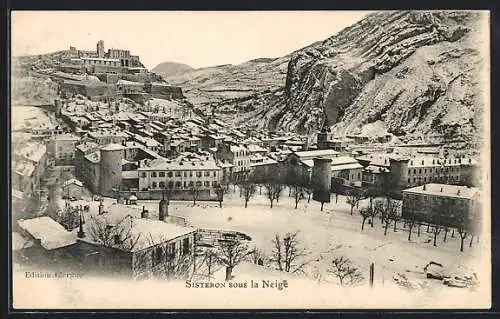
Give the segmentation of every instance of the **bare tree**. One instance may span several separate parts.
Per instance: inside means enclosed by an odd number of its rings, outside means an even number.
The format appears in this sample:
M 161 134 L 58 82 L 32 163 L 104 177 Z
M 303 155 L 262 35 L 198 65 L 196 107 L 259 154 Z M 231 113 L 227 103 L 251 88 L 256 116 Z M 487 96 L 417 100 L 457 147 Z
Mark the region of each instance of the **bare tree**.
M 275 200 L 278 200 L 283 188 L 281 184 L 270 181 L 264 184 L 264 186 L 266 191 L 266 195 L 270 202 L 270 208 L 273 208 L 273 204 Z
M 398 211 L 400 206 L 398 202 L 388 199 L 387 199 L 386 203 L 382 205 L 382 207 L 378 206 L 378 209 L 382 209 L 382 218 L 385 225 L 384 228 L 384 236 L 388 235 L 387 234 L 388 227 L 391 223 L 393 221 L 397 218 Z
M 366 220 L 372 216 L 371 211 L 372 209 L 369 207 L 364 207 L 360 209 L 359 212 L 362 217 L 362 232 L 364 229 L 364 225 Z
M 193 202 L 193 206 L 195 206 L 200 193 L 200 189 L 196 186 L 192 186 L 189 190 L 191 195 L 192 195 Z
M 245 208 L 247 208 L 248 202 L 255 194 L 256 192 L 256 186 L 252 180 L 248 179 L 244 179 L 239 185 L 239 188 L 242 194 L 245 201 Z
M 251 261 L 255 264 L 262 266 L 263 266 L 267 258 L 267 257 L 264 252 L 260 249 L 256 247 L 255 246 L 251 253 Z
M 215 192 L 217 196 L 217 200 L 219 201 L 219 207 L 222 208 L 222 203 L 224 199 L 224 195 L 226 192 L 225 188 L 220 185 L 219 185 L 215 188 Z
M 379 195 L 380 191 L 377 189 L 373 187 L 369 187 L 365 192 L 365 196 L 369 199 L 369 207 L 373 209 L 373 200 Z
M 282 236 L 276 233 L 273 243 L 274 248 L 272 253 L 271 262 L 275 263 L 280 271 L 295 273 L 304 272 L 304 267 L 308 264 L 308 260 L 306 259 L 307 251 L 305 247 L 300 247 L 301 243 L 298 238 L 298 232 L 287 233 Z
M 433 246 L 437 247 L 437 241 L 436 243 L 437 237 L 440 233 L 442 229 L 442 227 L 436 224 L 435 224 L 432 229 L 434 237 L 433 242 Z
M 226 273 L 225 280 L 228 281 L 232 279 L 232 272 L 234 268 L 250 254 L 247 244 L 241 240 L 237 239 L 225 240 L 219 240 L 219 248 L 217 254 L 218 261 L 223 264 L 226 268 Z
M 460 236 L 461 241 L 460 252 L 463 252 L 464 242 L 465 239 L 467 235 L 467 231 L 466 227 L 461 226 L 458 228 L 458 232 Z
M 469 230 L 469 226 L 468 217 L 466 211 L 463 209 L 458 209 L 457 212 L 457 219 L 458 225 L 457 230 L 460 236 L 461 244 L 460 248 L 460 252 L 463 252 L 464 245 L 464 241 L 467 236 Z
M 331 265 L 327 272 L 333 274 L 337 278 L 338 278 L 341 286 L 354 286 L 359 284 L 363 282 L 364 278 L 360 270 L 346 257 L 341 256 L 339 257 L 335 257 L 332 261 Z
M 204 279 L 211 280 L 213 274 L 220 266 L 218 262 L 217 253 L 217 249 L 213 247 L 204 247 L 204 248 L 201 254 L 196 254 L 195 256 L 201 257 L 201 261 L 196 258 L 194 276 L 200 277 Z
M 370 219 L 369 218 L 369 223 L 373 229 L 374 226 L 374 223 L 375 217 L 381 212 L 378 210 L 373 206 L 371 206 L 368 211 Z
M 93 241 L 105 247 L 116 248 L 130 251 L 135 247 L 141 238 L 141 234 L 132 234 L 132 225 L 133 221 L 131 216 L 127 216 L 114 225 L 108 221 L 106 217 L 98 216 L 92 216 L 91 214 L 88 229 L 89 234 Z
M 411 240 L 412 231 L 416 224 L 417 223 L 415 214 L 413 213 L 412 213 L 409 218 L 406 219 L 406 224 L 408 227 L 408 241 L 412 241 Z
M 62 225 L 68 230 L 70 231 L 78 227 L 79 225 L 80 212 L 78 208 L 70 207 L 68 206 L 54 214 L 49 214 L 49 216 L 53 216 L 56 218 L 52 218 Z
M 354 191 L 349 191 L 346 197 L 346 199 L 347 203 L 351 206 L 350 213 L 352 216 L 354 207 L 357 206 L 361 198 L 360 194 L 358 192 Z

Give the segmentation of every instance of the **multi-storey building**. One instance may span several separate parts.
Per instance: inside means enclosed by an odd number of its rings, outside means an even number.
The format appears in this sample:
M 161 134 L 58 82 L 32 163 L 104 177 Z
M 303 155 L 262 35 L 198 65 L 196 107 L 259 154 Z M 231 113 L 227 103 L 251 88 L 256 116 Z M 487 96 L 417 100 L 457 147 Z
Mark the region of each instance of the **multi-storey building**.
M 476 225 L 481 212 L 480 195 L 478 188 L 463 186 L 430 183 L 403 190 L 403 201 L 402 216 L 409 219 L 414 218 L 419 221 L 429 222 L 451 227 L 459 227 L 464 226 L 469 228 Z
M 119 131 L 113 131 L 109 130 L 99 129 L 100 130 L 93 131 L 88 133 L 89 138 L 90 138 L 95 142 L 100 145 L 105 145 L 113 143 L 119 144 L 123 144 L 123 143 L 128 137 L 128 135 L 123 132 Z
M 165 159 L 147 160 L 141 161 L 138 169 L 139 175 L 139 191 L 155 191 L 160 192 L 166 187 L 175 191 L 188 191 L 194 188 L 210 192 L 221 182 L 221 168 L 217 166 L 215 160 L 207 158 L 201 159 L 182 157 L 172 160 Z
M 47 162 L 47 149 L 45 145 L 40 143 L 32 142 L 15 149 L 12 155 L 13 165 L 13 186 L 20 191 L 26 196 L 30 196 L 38 194 L 41 180 L 44 174 Z
M 80 142 L 80 137 L 69 134 L 63 134 L 55 137 L 48 143 L 47 149 L 54 158 L 56 165 L 74 165 L 76 145 Z
M 249 173 L 250 167 L 250 151 L 245 147 L 232 144 L 228 143 L 222 143 L 217 150 L 217 158 L 220 160 L 224 160 L 234 165 L 233 170 L 233 180 L 237 181 L 244 177 Z
M 400 180 L 402 189 L 428 183 L 439 183 L 463 185 L 469 185 L 473 184 L 473 178 L 477 165 L 476 161 L 471 158 L 442 158 L 430 156 L 406 157 L 404 161 L 399 160 L 400 165 L 400 169 L 391 168 L 391 164 L 398 155 L 386 154 L 380 154 L 376 155 L 367 155 L 356 158 L 365 168 L 363 172 L 363 182 L 368 185 L 379 186 L 391 184 L 393 180 Z
M 156 219 L 149 218 L 149 212 L 136 206 L 122 205 L 116 203 L 104 208 L 101 214 L 87 220 L 82 226 L 80 234 L 76 240 L 76 244 L 68 248 L 76 258 L 80 258 L 80 263 L 91 269 L 101 272 L 112 273 L 137 278 L 166 277 L 173 272 L 177 264 L 184 261 L 193 266 L 196 229 Z M 93 229 L 104 226 L 109 233 L 109 240 L 104 240 L 103 236 L 99 236 Z M 188 268 L 188 273 L 194 270 Z

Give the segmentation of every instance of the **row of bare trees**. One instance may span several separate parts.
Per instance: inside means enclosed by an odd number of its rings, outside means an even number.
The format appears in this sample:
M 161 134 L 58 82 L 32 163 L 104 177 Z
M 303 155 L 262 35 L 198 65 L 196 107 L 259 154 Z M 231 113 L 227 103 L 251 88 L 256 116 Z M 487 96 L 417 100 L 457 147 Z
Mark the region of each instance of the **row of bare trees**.
M 368 207 L 363 207 L 359 210 L 362 220 L 361 230 L 363 231 L 366 220 L 373 228 L 375 219 L 377 216 L 384 228 L 384 234 L 386 237 L 389 226 L 393 225 L 393 231 L 397 233 L 397 224 L 399 221 L 403 222 L 403 228 L 408 230 L 408 241 L 411 241 L 412 235 L 416 227 L 417 235 L 419 238 L 421 234 L 421 225 L 427 225 L 426 233 L 432 232 L 433 236 L 433 246 L 437 246 L 437 237 L 444 231 L 443 242 L 447 242 L 448 233 L 452 232 L 450 237 L 455 238 L 455 228 L 461 240 L 460 251 L 463 252 L 464 246 L 464 241 L 468 234 L 472 237 L 468 247 L 472 247 L 473 238 L 478 236 L 474 234 L 478 228 L 477 225 L 477 219 L 473 222 L 468 221 L 464 211 L 457 211 L 456 222 L 459 227 L 451 227 L 447 225 L 442 225 L 443 217 L 443 212 L 442 207 L 436 207 L 435 212 L 430 212 L 429 216 L 420 216 L 415 214 L 411 214 L 405 217 L 400 214 L 401 208 L 401 202 L 387 198 L 384 200 L 376 200 L 374 203 L 370 198 L 370 203 Z M 356 201 L 348 196 L 347 202 L 351 204 Z M 476 227 L 470 227 L 473 223 Z

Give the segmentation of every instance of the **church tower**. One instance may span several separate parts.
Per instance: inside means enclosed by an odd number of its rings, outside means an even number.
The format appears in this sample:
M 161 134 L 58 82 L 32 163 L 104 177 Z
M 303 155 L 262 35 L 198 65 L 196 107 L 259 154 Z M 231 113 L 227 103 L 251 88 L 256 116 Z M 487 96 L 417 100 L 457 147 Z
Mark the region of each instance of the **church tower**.
M 328 149 L 328 143 L 331 139 L 331 130 L 326 120 L 325 120 L 323 124 L 322 129 L 317 134 L 317 148 L 320 149 Z

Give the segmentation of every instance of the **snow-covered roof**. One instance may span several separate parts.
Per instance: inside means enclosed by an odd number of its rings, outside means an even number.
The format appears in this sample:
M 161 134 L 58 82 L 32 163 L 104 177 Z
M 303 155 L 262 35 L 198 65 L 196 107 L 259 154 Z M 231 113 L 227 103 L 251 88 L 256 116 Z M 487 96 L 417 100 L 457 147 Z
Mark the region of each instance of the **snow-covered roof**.
M 65 187 L 69 185 L 74 184 L 80 187 L 84 187 L 83 186 L 82 182 L 78 180 L 73 178 L 74 179 L 67 180 L 69 181 L 64 182 L 63 186 Z
M 122 171 L 122 173 L 121 174 L 123 179 L 137 179 L 139 177 L 138 172 L 137 170 L 133 170 L 131 171 Z
M 110 143 L 101 148 L 102 151 L 117 151 L 125 149 L 126 148 L 122 145 L 114 143 Z
M 176 170 L 180 171 L 185 170 L 216 170 L 220 169 L 214 160 L 210 160 L 188 159 L 184 158 L 182 159 L 168 160 L 163 158 L 159 158 L 151 161 L 143 161 L 144 165 L 137 169 L 141 171 L 162 170 Z
M 100 161 L 100 153 L 99 151 L 95 151 L 95 152 L 90 153 L 86 155 L 85 154 L 85 159 L 93 163 L 99 163 Z
M 60 134 L 55 136 L 55 140 L 62 141 L 76 141 L 80 140 L 80 137 L 70 134 Z
M 367 172 L 375 174 L 379 174 L 391 172 L 390 171 L 388 168 L 380 166 L 379 166 L 370 165 L 366 167 L 364 171 Z
M 117 85 L 126 85 L 135 86 L 139 86 L 143 87 L 144 85 L 144 83 L 138 82 L 129 81 L 121 79 L 117 82 Z
M 112 244 L 110 246 L 121 250 L 133 252 L 139 251 L 176 238 L 182 236 L 195 232 L 196 228 L 182 226 L 154 219 L 144 218 L 140 218 L 142 207 L 133 205 L 126 205 L 114 203 L 107 207 L 104 214 L 95 216 L 87 219 L 84 228 L 87 234 L 85 238 L 79 239 L 82 241 L 100 245 L 101 243 L 88 232 L 95 223 L 103 223 L 117 229 L 126 230 L 121 232 L 129 235 L 129 240 L 138 241 L 132 248 L 120 246 Z
M 361 169 L 364 167 L 358 163 L 347 163 L 349 164 L 336 165 L 332 165 L 331 168 L 332 171 L 346 170 L 357 169 Z
M 51 218 L 46 216 L 25 220 L 19 220 L 17 225 L 36 239 L 40 240 L 42 247 L 48 250 L 64 247 L 76 243 L 76 240 L 73 234 L 69 232 L 60 224 L 55 221 Z
M 315 157 L 326 157 L 330 158 L 338 156 L 339 152 L 329 149 L 325 150 L 321 150 L 305 151 L 293 152 L 302 160 L 311 159 Z
M 419 194 L 440 196 L 461 198 L 472 199 L 475 195 L 479 193 L 479 189 L 474 187 L 460 186 L 456 185 L 442 184 L 436 184 L 433 183 L 422 186 L 418 186 L 404 190 L 402 191 L 405 193 L 414 193 Z

